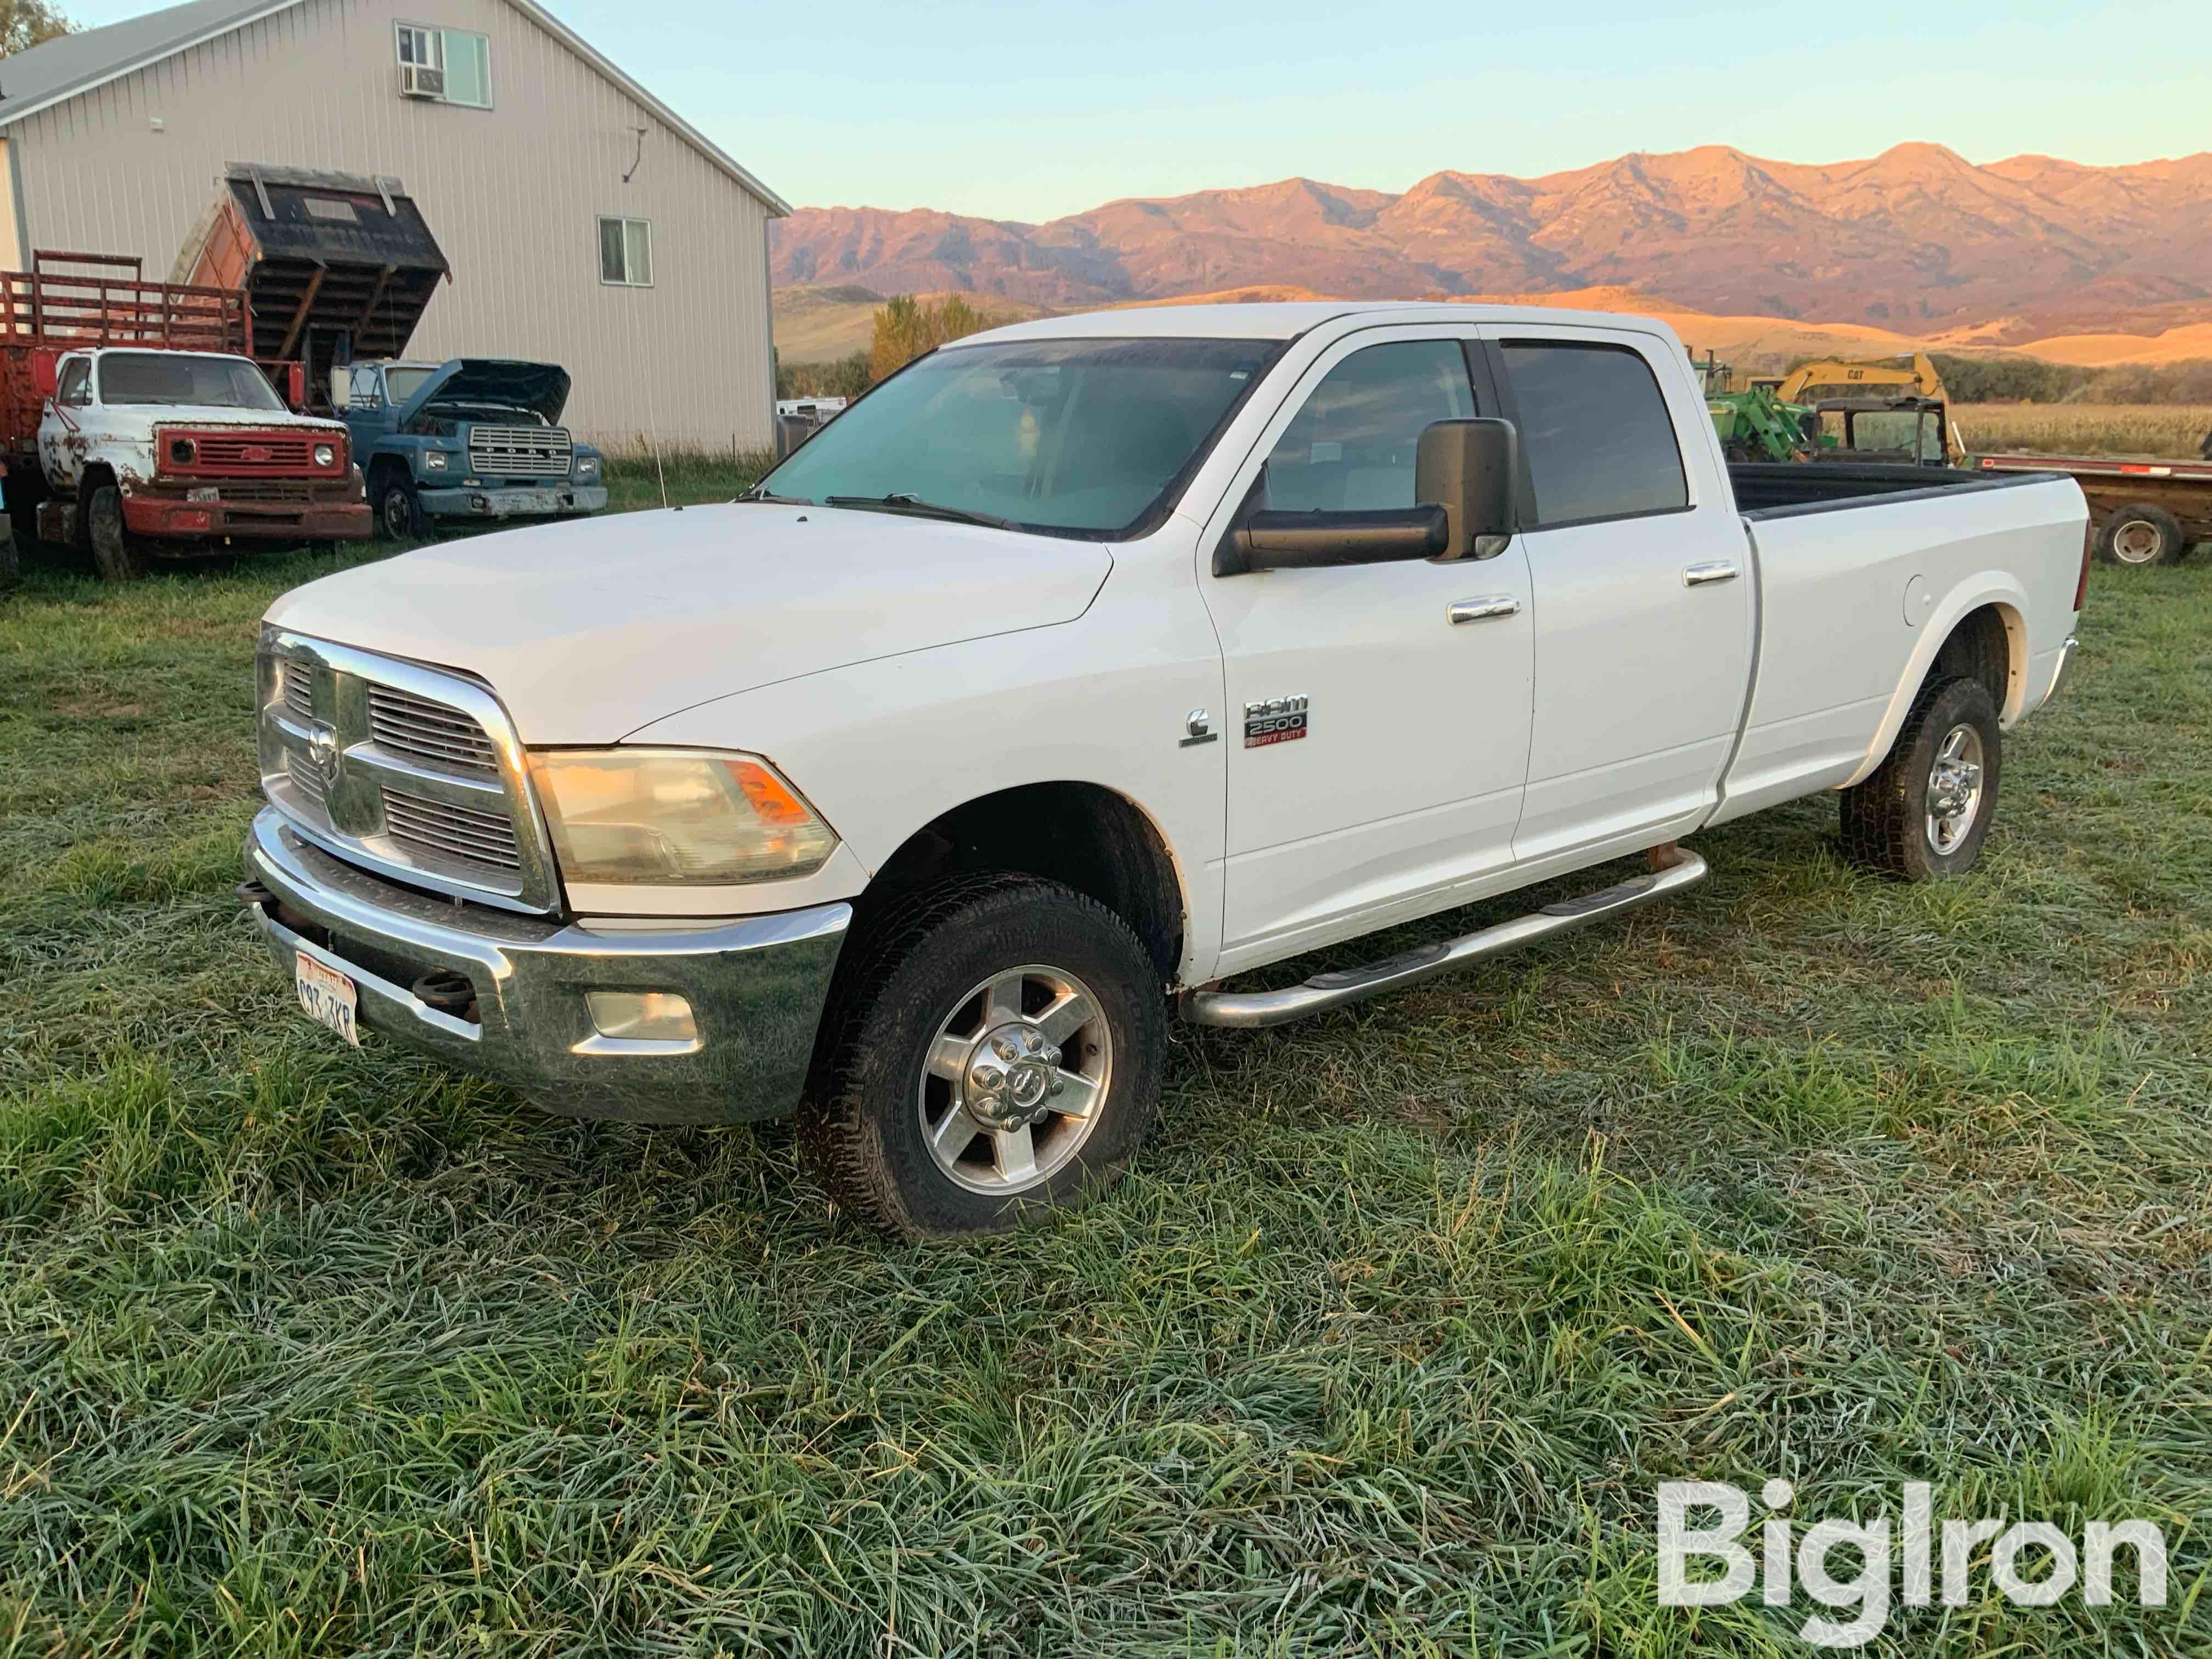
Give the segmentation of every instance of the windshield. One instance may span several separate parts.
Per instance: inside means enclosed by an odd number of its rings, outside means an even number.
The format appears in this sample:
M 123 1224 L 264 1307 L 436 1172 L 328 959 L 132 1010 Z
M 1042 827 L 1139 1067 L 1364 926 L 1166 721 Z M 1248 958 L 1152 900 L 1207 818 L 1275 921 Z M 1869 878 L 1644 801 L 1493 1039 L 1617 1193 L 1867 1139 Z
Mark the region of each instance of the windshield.
M 105 353 L 99 361 L 100 392 L 102 403 L 112 405 L 197 405 L 281 412 L 286 407 L 258 368 L 246 359 L 161 352 Z
M 405 368 L 392 367 L 386 368 L 385 376 L 389 402 L 394 407 L 404 405 L 410 400 L 429 378 L 438 371 L 435 367 Z
M 890 496 L 1006 520 L 1024 530 L 1103 538 L 1138 533 L 1164 510 L 1231 414 L 1282 349 L 1279 342 L 1165 338 L 1036 341 L 948 348 L 916 361 L 824 427 L 762 483 L 762 493 L 819 504 L 832 496 L 878 500 Z

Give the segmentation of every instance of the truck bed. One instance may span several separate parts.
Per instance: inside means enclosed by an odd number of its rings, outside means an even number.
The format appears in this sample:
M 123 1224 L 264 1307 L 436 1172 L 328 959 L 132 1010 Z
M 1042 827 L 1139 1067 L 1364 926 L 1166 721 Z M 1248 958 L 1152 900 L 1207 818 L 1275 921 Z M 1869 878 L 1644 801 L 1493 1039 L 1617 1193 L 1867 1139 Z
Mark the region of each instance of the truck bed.
M 1734 463 L 1728 467 L 1740 510 L 1749 520 L 1764 521 L 1872 504 L 1876 497 L 1885 502 L 1950 496 L 1961 490 L 1980 490 L 2046 481 L 2066 475 L 2057 468 L 2009 471 L 2001 474 L 1908 465 L 1830 463 Z

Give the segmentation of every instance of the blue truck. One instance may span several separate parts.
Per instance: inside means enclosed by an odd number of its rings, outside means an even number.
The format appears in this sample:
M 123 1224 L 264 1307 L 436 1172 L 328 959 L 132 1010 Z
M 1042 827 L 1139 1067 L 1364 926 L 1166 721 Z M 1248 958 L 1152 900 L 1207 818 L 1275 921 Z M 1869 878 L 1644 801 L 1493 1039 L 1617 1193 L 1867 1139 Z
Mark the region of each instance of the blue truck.
M 442 364 L 396 360 L 356 362 L 334 377 L 333 391 L 349 429 L 379 533 L 392 539 L 415 539 L 459 523 L 577 516 L 598 511 L 606 504 L 603 456 L 591 446 L 576 443 L 558 422 L 570 392 L 570 376 L 558 365 L 502 359 L 456 358 Z

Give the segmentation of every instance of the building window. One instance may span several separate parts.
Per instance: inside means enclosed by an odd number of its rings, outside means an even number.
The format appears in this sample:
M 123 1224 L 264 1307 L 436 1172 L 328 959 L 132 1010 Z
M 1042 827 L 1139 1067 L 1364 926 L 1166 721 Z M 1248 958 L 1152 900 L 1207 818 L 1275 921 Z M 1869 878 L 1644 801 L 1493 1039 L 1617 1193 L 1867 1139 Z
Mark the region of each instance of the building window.
M 488 37 L 480 33 L 403 23 L 395 26 L 398 64 L 439 72 L 442 77 L 441 101 L 477 107 L 490 107 Z
M 650 224 L 647 220 L 602 216 L 598 219 L 601 282 L 614 285 L 651 287 L 653 283 Z

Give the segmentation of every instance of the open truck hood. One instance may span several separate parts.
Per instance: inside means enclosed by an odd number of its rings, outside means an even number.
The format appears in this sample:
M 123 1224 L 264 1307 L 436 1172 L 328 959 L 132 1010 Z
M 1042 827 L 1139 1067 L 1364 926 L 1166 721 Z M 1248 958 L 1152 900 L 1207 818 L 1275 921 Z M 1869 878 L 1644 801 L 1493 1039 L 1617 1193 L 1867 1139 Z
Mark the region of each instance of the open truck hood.
M 502 700 L 526 744 L 611 744 L 678 711 L 766 684 L 871 659 L 1073 620 L 1085 611 L 1112 568 L 1105 545 L 860 510 L 760 504 L 702 507 L 585 520 L 451 542 L 331 575 L 282 597 L 266 615 L 270 623 L 305 635 L 477 675 Z M 774 751 L 777 733 L 733 732 L 730 744 Z
M 397 427 L 401 430 L 433 402 L 502 404 L 538 412 L 549 426 L 557 423 L 569 394 L 572 378 L 559 365 L 511 360 L 456 358 L 443 363 L 397 413 Z

